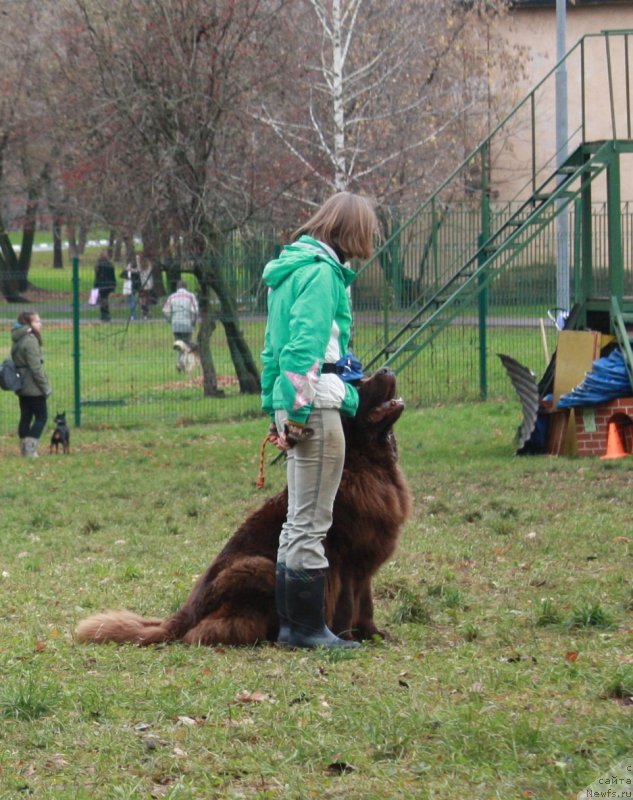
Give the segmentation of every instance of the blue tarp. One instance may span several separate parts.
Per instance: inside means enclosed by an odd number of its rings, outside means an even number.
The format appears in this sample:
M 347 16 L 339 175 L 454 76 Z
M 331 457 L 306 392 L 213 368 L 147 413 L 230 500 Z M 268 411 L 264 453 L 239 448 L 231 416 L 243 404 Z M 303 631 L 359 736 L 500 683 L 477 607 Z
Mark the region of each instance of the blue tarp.
M 593 362 L 591 371 L 586 373 L 583 381 L 570 392 L 562 395 L 558 403 L 558 408 L 597 405 L 619 397 L 625 397 L 633 395 L 633 390 L 620 349 L 614 349 L 609 356 L 600 358 Z

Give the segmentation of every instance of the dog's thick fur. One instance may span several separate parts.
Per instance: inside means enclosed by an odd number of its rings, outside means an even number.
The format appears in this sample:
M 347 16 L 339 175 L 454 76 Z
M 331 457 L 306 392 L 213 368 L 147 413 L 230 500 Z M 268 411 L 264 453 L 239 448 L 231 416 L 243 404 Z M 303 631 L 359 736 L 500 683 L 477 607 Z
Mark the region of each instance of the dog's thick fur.
M 177 353 L 177 361 L 176 367 L 179 372 L 189 373 L 196 367 L 200 365 L 199 349 L 197 344 L 193 343 L 189 343 L 179 339 L 174 341 L 173 348 Z
M 335 503 L 333 524 L 326 538 L 325 547 L 329 563 L 326 594 L 326 618 L 331 629 L 343 637 L 361 640 L 384 635 L 375 625 L 371 581 L 378 569 L 394 552 L 401 526 L 410 512 L 410 496 L 406 481 L 397 463 L 397 450 L 392 428 L 404 409 L 403 401 L 395 398 L 395 377 L 391 371 L 382 369 L 362 381 L 359 386 L 360 404 L 356 417 L 345 419 L 346 455 L 344 472 Z M 242 645 L 276 640 L 278 629 L 275 601 L 275 564 L 280 530 L 286 515 L 288 494 L 285 490 L 267 501 L 239 527 L 196 585 L 182 607 L 168 619 L 147 619 L 128 611 L 114 611 L 95 615 L 79 623 L 76 637 L 81 641 L 106 642 L 130 642 L 144 645 L 176 640 L 203 645 Z
M 66 412 L 56 414 L 54 421 L 55 423 L 55 428 L 52 434 L 49 449 L 49 454 L 54 451 L 58 454 L 60 445 L 61 445 L 63 453 L 68 454 L 70 446 L 70 432 L 66 420 Z

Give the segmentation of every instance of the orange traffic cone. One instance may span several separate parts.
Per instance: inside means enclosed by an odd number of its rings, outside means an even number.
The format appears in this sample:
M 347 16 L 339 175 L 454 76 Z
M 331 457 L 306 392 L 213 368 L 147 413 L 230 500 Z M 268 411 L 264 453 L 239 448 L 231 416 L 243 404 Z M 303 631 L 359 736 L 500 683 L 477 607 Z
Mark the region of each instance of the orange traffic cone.
M 601 456 L 601 460 L 617 459 L 632 455 L 625 451 L 617 423 L 613 421 L 609 423 L 608 431 L 607 448 L 605 455 Z

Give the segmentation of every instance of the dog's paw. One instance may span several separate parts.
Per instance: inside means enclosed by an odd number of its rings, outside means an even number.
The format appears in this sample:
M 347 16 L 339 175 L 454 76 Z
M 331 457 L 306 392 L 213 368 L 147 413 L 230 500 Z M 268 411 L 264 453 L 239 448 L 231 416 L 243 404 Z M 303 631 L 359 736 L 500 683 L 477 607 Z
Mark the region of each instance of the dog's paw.
M 394 641 L 394 637 L 389 631 L 379 628 L 373 624 L 369 625 L 359 625 L 354 630 L 356 638 L 363 641 Z

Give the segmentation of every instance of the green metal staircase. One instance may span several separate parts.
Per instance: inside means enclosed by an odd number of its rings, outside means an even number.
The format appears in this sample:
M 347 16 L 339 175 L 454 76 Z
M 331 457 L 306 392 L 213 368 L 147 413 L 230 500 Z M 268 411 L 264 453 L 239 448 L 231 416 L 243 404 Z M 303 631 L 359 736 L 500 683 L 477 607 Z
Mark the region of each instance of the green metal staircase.
M 620 156 L 633 153 L 629 82 L 629 40 L 633 31 L 619 31 L 585 36 L 449 177 L 427 201 L 388 240 L 359 273 L 398 258 L 395 271 L 404 274 L 430 250 L 450 211 L 474 165 L 481 177 L 478 201 L 479 235 L 456 253 L 439 256 L 440 265 L 432 280 L 426 279 L 404 307 L 388 309 L 378 337 L 358 352 L 367 370 L 387 365 L 397 372 L 403 369 L 446 328 L 466 313 L 478 313 L 480 330 L 485 325 L 486 291 L 493 280 L 513 263 L 519 254 L 573 203 L 582 228 L 582 246 L 574 266 L 574 304 L 581 306 L 577 324 L 582 327 L 606 314 L 608 329 L 618 337 L 633 378 L 633 357 L 622 315 L 630 314 L 633 323 L 633 299 L 625 297 L 620 198 Z M 502 213 L 493 213 L 491 197 L 495 174 L 493 163 L 501 141 L 509 141 L 518 120 L 529 121 L 532 147 L 528 174 L 518 193 L 506 203 Z M 570 96 L 570 104 L 576 103 L 577 116 L 565 151 L 572 153 L 565 157 L 539 145 L 545 138 L 539 113 L 544 107 L 551 125 L 551 102 L 545 106 L 546 87 L 564 61 L 567 70 L 577 72 L 578 97 Z M 609 257 L 609 296 L 596 297 L 592 272 L 592 235 L 591 212 L 592 186 L 599 177 L 606 183 L 610 248 Z M 597 88 L 585 85 L 586 63 L 603 47 L 605 94 L 610 100 L 610 115 L 602 116 L 596 126 L 590 102 Z M 426 214 L 432 219 L 427 238 L 412 235 L 415 220 Z M 626 102 L 619 103 L 621 84 L 626 85 Z M 622 76 L 616 71 L 617 54 L 622 59 Z
M 447 326 L 462 310 L 465 305 L 473 301 L 501 270 L 507 267 L 522 249 L 531 241 L 568 205 L 580 197 L 583 182 L 592 180 L 607 167 L 613 151 L 613 142 L 603 142 L 593 146 L 583 145 L 549 178 L 542 184 L 534 194 L 479 246 L 472 256 L 467 259 L 443 285 L 436 290 L 366 363 L 368 370 L 380 365 L 403 368 Z

